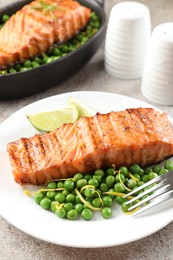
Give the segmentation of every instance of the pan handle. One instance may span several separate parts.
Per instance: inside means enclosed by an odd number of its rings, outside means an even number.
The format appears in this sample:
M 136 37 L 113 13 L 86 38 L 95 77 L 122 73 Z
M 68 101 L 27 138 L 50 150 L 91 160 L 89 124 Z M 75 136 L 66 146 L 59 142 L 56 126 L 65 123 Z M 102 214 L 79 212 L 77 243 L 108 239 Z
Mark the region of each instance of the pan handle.
M 96 0 L 96 2 L 97 2 L 103 7 L 104 7 L 105 1 L 106 0 Z

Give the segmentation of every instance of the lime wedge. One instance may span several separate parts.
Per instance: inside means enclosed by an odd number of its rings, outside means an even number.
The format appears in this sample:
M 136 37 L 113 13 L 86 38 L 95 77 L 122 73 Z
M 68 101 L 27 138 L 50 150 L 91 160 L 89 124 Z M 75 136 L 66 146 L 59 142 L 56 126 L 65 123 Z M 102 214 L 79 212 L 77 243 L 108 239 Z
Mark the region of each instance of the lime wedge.
M 74 106 L 70 106 L 72 107 L 65 108 L 61 110 L 46 112 L 39 113 L 28 115 L 27 116 L 27 117 L 34 128 L 35 128 L 39 131 L 44 132 L 48 132 L 56 129 L 63 125 L 65 123 L 74 123 L 79 118 L 79 114 L 77 108 Z
M 68 106 L 71 107 L 76 107 L 77 111 L 78 109 L 79 118 L 83 116 L 92 116 L 96 114 L 96 111 L 91 108 L 76 98 L 75 98 L 71 96 L 68 101 Z

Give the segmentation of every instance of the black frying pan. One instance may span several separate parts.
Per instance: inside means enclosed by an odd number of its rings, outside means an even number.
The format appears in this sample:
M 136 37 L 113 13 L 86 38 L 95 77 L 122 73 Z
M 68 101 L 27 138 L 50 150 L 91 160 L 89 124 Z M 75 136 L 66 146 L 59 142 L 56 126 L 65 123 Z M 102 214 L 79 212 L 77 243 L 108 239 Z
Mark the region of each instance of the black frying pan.
M 101 26 L 98 32 L 86 43 L 73 52 L 70 53 L 58 60 L 48 64 L 43 65 L 38 68 L 33 69 L 25 72 L 19 72 L 15 74 L 11 74 L 5 75 L 0 76 L 0 99 L 10 99 L 19 98 L 37 93 L 57 85 L 71 75 L 75 73 L 81 69 L 90 59 L 96 52 L 100 46 L 105 34 L 106 20 L 104 10 L 104 0 L 80 0 L 79 2 L 95 11 L 100 18 L 101 22 Z M 12 14 L 14 13 L 32 0 L 26 0 L 16 3 L 12 4 L 0 9 L 0 15 L 5 14 Z

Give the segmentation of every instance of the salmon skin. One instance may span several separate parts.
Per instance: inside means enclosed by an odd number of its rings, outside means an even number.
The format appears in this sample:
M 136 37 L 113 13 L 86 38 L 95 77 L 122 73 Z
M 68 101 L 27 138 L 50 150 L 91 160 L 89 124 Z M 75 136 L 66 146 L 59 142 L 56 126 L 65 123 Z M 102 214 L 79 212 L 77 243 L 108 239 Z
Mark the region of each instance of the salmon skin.
M 17 62 L 22 62 L 27 59 L 32 58 L 44 52 L 55 43 L 60 43 L 65 42 L 72 38 L 76 34 L 87 24 L 90 18 L 91 10 L 88 8 L 81 5 L 76 1 L 70 0 L 36 0 L 27 5 L 26 5 L 9 19 L 0 31 L 0 69 L 3 69 L 13 65 Z
M 90 117 L 83 117 L 72 124 L 65 124 L 61 127 L 51 132 L 41 135 L 37 134 L 30 138 L 22 138 L 18 141 L 9 143 L 7 147 L 15 181 L 20 184 L 32 184 L 37 185 L 44 184 L 50 180 L 59 178 L 72 177 L 76 172 L 80 172 L 84 174 L 95 170 L 101 168 L 112 166 L 113 164 L 117 167 L 124 165 L 129 166 L 134 163 L 144 166 L 157 163 L 173 155 L 173 131 L 166 113 L 157 111 L 151 108 L 133 108 L 118 112 L 111 112 L 107 114 L 102 114 L 98 113 L 94 116 Z

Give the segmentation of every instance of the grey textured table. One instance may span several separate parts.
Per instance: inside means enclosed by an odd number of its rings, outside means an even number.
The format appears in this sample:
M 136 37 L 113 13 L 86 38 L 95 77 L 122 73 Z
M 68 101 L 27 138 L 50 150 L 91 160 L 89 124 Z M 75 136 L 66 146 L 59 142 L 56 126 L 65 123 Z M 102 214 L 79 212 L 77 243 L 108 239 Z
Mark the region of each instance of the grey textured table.
M 135 242 L 115 247 L 98 249 L 85 249 L 69 248 L 48 243 L 41 241 L 26 234 L 17 229 L 1 217 L 0 218 L 0 260 L 24 260 L 22 259 L 29 260 L 59 259 L 70 260 L 91 259 L 109 260 L 113 259 L 120 260 L 130 260 L 134 259 L 138 260 L 142 260 L 146 259 L 151 260 L 169 260 L 173 259 L 173 222 L 158 232 L 150 236 Z M 68 79 L 58 86 L 36 95 L 21 99 L 10 101 L 0 101 L 0 123 L 14 112 L 20 108 L 32 102 L 39 100 L 43 98 L 61 93 L 73 91 L 88 90 L 103 91 L 121 94 L 149 102 L 142 96 L 140 89 L 141 79 L 128 81 L 124 80 L 119 80 L 107 74 L 104 69 L 104 43 L 97 53 L 87 65 L 77 74 Z M 157 25 L 163 22 L 173 21 L 173 0 L 140 0 L 139 2 L 146 4 L 149 8 L 151 13 L 152 26 L 153 28 Z M 106 0 L 105 9 L 108 17 L 111 7 L 116 3 L 122 1 L 110 0 Z M 155 106 L 168 112 L 170 116 L 173 116 L 173 106 Z M 10 0 L 0 0 L 0 5 L 6 4 Z

